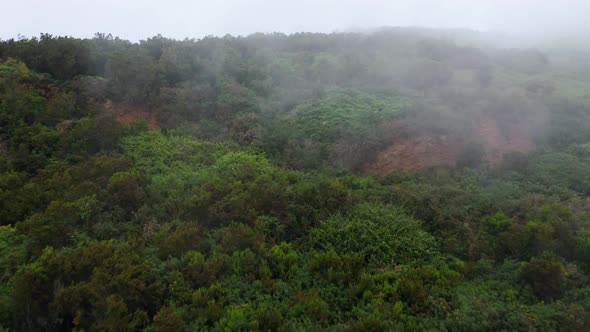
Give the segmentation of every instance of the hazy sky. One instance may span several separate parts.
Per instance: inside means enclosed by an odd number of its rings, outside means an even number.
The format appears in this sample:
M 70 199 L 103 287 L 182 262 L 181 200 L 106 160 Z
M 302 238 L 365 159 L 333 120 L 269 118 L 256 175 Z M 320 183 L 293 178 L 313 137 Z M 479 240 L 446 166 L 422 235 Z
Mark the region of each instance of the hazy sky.
M 208 35 L 241 34 L 278 31 L 288 33 L 301 31 L 324 32 L 348 30 L 352 28 L 372 28 L 386 25 L 393 26 L 456 27 L 520 34 L 533 34 L 537 36 L 575 33 L 590 35 L 590 0 L 376 0 L 169 0 L 165 1 L 145 0 L 0 0 L 3 13 L 0 22 L 0 38 L 5 39 L 15 37 L 19 34 L 29 37 L 43 32 L 80 37 L 91 37 L 96 32 L 104 32 L 132 40 L 144 39 L 159 33 L 165 36 L 183 39 Z

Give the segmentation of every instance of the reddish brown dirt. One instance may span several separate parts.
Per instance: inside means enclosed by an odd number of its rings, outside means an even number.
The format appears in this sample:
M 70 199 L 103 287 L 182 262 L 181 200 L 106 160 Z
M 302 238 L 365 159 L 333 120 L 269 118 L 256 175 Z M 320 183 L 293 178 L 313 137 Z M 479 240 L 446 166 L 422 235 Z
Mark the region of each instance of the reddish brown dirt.
M 491 166 L 498 166 L 502 164 L 505 153 L 515 152 L 528 153 L 534 149 L 534 144 L 532 136 L 532 129 L 523 121 L 517 121 L 506 125 L 503 132 L 496 120 L 488 117 L 484 117 L 478 122 L 476 132 L 482 141 L 485 149 L 484 162 Z
M 378 175 L 385 175 L 395 170 L 419 169 L 433 166 L 456 167 L 463 155 L 466 143 L 459 135 L 439 135 L 417 134 L 397 139 L 390 145 L 380 152 L 372 162 L 363 168 L 366 173 Z M 502 129 L 496 119 L 483 116 L 474 122 L 474 126 L 477 140 L 481 143 L 483 151 L 483 163 L 493 167 L 501 166 L 505 153 L 516 152 L 528 153 L 534 149 L 534 145 L 531 126 L 527 125 L 526 121 L 514 121 L 505 125 Z M 403 124 L 395 123 L 391 125 L 393 129 L 403 129 Z
M 118 103 L 114 103 L 109 100 L 105 104 L 104 106 L 107 111 L 113 112 L 116 116 L 119 122 L 123 124 L 128 124 L 135 120 L 142 119 L 147 121 L 149 127 L 153 129 L 158 127 L 157 121 L 155 117 L 152 113 L 146 111 L 144 107 L 137 105 Z
M 424 135 L 401 139 L 389 146 L 377 155 L 375 160 L 364 169 L 368 174 L 385 175 L 394 170 L 403 169 L 418 169 L 433 166 L 440 166 L 455 167 L 461 155 L 464 145 L 461 138 L 445 135 L 432 136 Z

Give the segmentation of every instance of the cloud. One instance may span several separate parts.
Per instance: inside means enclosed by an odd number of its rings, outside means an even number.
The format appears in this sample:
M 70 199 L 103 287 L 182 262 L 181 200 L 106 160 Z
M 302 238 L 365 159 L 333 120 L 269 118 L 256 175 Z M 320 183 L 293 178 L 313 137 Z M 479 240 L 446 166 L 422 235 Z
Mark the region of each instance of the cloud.
M 277 31 L 289 33 L 302 31 L 329 32 L 352 28 L 372 28 L 382 26 L 416 26 L 450 28 L 467 28 L 498 31 L 523 36 L 566 35 L 590 33 L 590 24 L 586 18 L 590 8 L 590 2 L 579 0 L 544 1 L 536 0 L 389 0 L 272 0 L 242 0 L 208 1 L 172 0 L 166 2 L 151 0 L 111 0 L 95 1 L 61 0 L 46 1 L 36 0 L 20 0 L 6 2 L 3 19 L 0 23 L 0 37 L 5 39 L 22 35 L 33 36 L 43 32 L 59 35 L 70 35 L 78 37 L 90 37 L 96 32 L 112 33 L 123 38 L 134 40 L 144 39 L 159 33 L 173 38 L 198 37 L 229 34 L 242 35 L 258 32 L 272 32 Z

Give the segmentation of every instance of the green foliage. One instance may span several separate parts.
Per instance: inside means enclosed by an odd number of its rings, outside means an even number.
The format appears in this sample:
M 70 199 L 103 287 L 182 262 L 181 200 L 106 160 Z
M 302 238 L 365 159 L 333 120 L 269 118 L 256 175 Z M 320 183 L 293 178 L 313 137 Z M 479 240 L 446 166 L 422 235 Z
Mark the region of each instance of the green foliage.
M 434 239 L 420 228 L 420 223 L 408 216 L 399 209 L 367 205 L 361 205 L 355 207 L 347 214 L 332 217 L 312 230 L 310 236 L 310 245 L 319 250 L 334 250 L 341 255 L 349 255 L 356 254 L 361 255 L 370 266 L 381 267 L 389 267 L 401 264 L 406 264 L 417 260 L 426 259 L 436 252 L 436 245 Z
M 228 36 L 179 41 L 157 36 L 134 44 L 102 33 L 86 40 L 42 34 L 40 38 L 0 41 L 0 330 L 21 331 L 292 331 L 444 331 L 583 330 L 590 326 L 590 181 L 589 120 L 586 70 L 575 60 L 566 68 L 556 63 L 553 55 L 531 50 L 491 50 L 470 39 L 468 44 L 422 29 L 387 29 L 373 33 Z M 365 172 L 380 161 L 386 174 L 390 164 L 410 165 L 383 177 L 368 176 Z M 452 167 L 422 168 L 439 153 Z
M 292 115 L 285 120 L 289 130 L 288 145 L 289 163 L 301 167 L 307 167 L 306 163 L 301 162 L 310 149 L 309 145 L 317 144 L 319 155 L 314 156 L 316 165 L 324 160 L 330 160 L 331 165 L 346 169 L 354 169 L 368 156 L 372 156 L 384 141 L 388 140 L 394 134 L 385 132 L 387 124 L 400 116 L 410 105 L 410 99 L 398 97 L 379 97 L 357 92 L 334 92 L 323 98 L 300 105 L 292 111 Z M 302 152 L 298 146 L 304 144 Z
M 509 236 L 510 232 L 515 229 L 512 227 L 513 221 L 504 214 L 502 213 L 497 213 L 497 214 L 483 218 L 480 225 L 480 237 L 482 238 L 483 246 L 482 251 L 487 253 L 494 257 L 501 258 L 507 254 L 502 251 L 507 250 L 503 246 L 502 240 Z
M 523 258 L 537 256 L 546 251 L 551 251 L 563 257 L 571 259 L 575 257 L 575 235 L 577 226 L 574 222 L 572 212 L 560 205 L 544 205 L 529 215 L 527 222 L 515 222 L 501 213 L 483 218 L 480 227 L 480 236 L 482 240 L 483 250 L 497 259 L 509 256 L 516 258 Z
M 0 314 L 0 320 L 7 326 L 14 316 L 13 308 L 14 304 L 13 292 L 15 287 L 15 280 L 14 276 L 18 270 L 20 266 L 26 264 L 28 256 L 26 248 L 25 238 L 18 235 L 13 227 L 9 226 L 0 226 Z
M 154 332 L 174 332 L 181 331 L 183 326 L 182 319 L 178 314 L 174 307 L 168 306 L 163 306 L 154 317 Z
M 271 170 L 271 165 L 263 156 L 251 154 L 244 152 L 227 153 L 217 160 L 213 167 L 217 175 L 225 179 L 235 179 L 245 181 L 243 180 L 253 179 L 258 176 L 268 174 Z
M 590 258 L 590 230 L 586 229 L 581 229 L 583 230 L 578 231 L 575 244 L 576 248 L 576 257 L 580 260 L 587 264 L 590 263 L 589 256 Z
M 559 186 L 586 194 L 590 192 L 590 171 L 587 166 L 587 159 L 583 159 L 574 155 L 561 152 L 562 153 L 554 153 L 541 156 L 531 168 L 531 179 L 541 183 L 546 186 Z
M 406 99 L 392 97 L 386 98 L 381 98 L 360 93 L 334 93 L 317 101 L 311 102 L 298 106 L 294 111 L 294 118 L 290 120 L 296 135 L 310 138 L 322 142 L 333 142 L 339 134 L 377 125 L 383 121 L 392 120 L 399 116 L 403 110 L 409 103 Z
M 167 136 L 158 131 L 147 131 L 134 136 L 129 136 L 122 140 L 121 146 L 127 156 L 134 162 L 135 168 L 143 175 L 148 176 L 163 175 L 171 173 L 180 176 L 184 182 L 190 182 L 191 178 L 185 178 L 185 173 L 190 173 L 199 166 L 205 164 L 212 163 L 216 154 L 223 151 L 223 146 L 195 140 L 187 136 L 177 136 L 173 135 Z
M 97 117 L 85 117 L 75 122 L 63 139 L 63 145 L 74 154 L 87 155 L 95 154 L 102 151 L 113 151 L 117 146 L 118 141 L 124 131 L 121 125 L 111 114 L 104 114 Z
M 141 101 L 148 97 L 157 83 L 157 68 L 148 52 L 144 49 L 131 49 L 119 52 L 115 52 L 109 60 L 106 66 L 106 75 L 110 78 L 111 90 L 115 96 L 126 101 L 134 102 Z
M 565 279 L 565 269 L 559 260 L 556 259 L 549 254 L 545 254 L 539 258 L 535 258 L 529 263 L 525 263 L 521 271 L 521 279 L 526 285 L 530 286 L 535 294 L 536 295 L 543 300 L 550 301 L 557 299 L 562 296 Z

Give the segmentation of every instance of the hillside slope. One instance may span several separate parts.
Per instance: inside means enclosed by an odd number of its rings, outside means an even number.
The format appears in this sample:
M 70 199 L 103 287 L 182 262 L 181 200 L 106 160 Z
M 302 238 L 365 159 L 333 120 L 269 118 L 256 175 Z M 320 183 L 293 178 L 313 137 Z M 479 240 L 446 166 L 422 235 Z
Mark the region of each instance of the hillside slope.
M 505 49 L 477 43 L 477 33 L 457 34 L 468 39 L 450 39 L 448 32 L 423 29 L 384 29 L 368 34 L 356 33 L 230 36 L 178 41 L 157 36 L 136 44 L 103 34 L 89 40 L 49 36 L 0 42 L 0 331 L 560 331 L 586 331 L 590 325 L 590 128 L 588 63 L 582 56 L 568 63 L 562 55 L 527 49 Z

